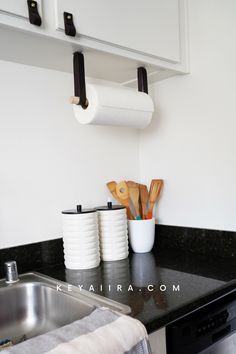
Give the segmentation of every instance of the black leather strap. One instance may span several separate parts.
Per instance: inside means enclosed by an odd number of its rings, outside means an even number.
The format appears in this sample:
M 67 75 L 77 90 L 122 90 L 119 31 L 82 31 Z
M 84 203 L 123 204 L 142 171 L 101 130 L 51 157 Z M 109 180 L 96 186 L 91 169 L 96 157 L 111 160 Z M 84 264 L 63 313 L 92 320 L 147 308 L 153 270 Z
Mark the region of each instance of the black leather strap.
M 64 20 L 65 34 L 69 36 L 75 37 L 76 35 L 76 29 L 74 25 L 73 19 L 73 15 L 71 13 L 65 12 L 64 13 Z
M 85 74 L 84 61 L 84 57 L 82 53 L 80 52 L 75 52 L 74 55 L 73 59 L 74 79 L 74 89 L 75 95 L 76 97 L 80 97 L 80 103 L 79 103 L 82 107 L 86 107 L 87 100 L 86 95 L 86 91 Z
M 143 92 L 148 94 L 148 88 L 147 73 L 146 69 L 143 67 L 139 67 L 137 71 L 138 79 L 138 91 Z
M 37 26 L 41 26 L 42 22 L 41 18 L 38 11 L 38 5 L 36 1 L 32 0 L 27 0 L 29 15 L 29 19 L 30 23 Z

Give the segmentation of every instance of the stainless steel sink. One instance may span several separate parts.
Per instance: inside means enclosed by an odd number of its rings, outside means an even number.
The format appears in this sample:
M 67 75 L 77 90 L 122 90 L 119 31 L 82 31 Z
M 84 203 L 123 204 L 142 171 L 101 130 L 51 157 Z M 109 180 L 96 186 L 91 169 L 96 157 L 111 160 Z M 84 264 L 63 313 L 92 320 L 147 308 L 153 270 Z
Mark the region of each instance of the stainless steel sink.
M 80 290 L 76 287 L 68 288 L 68 284 L 37 273 L 28 273 L 20 276 L 19 282 L 10 285 L 6 284 L 4 280 L 0 280 L 0 339 L 10 339 L 15 344 L 25 340 L 50 331 L 72 322 L 90 314 L 96 307 L 104 306 L 126 314 L 130 312 L 129 307 L 103 297 L 84 290 Z

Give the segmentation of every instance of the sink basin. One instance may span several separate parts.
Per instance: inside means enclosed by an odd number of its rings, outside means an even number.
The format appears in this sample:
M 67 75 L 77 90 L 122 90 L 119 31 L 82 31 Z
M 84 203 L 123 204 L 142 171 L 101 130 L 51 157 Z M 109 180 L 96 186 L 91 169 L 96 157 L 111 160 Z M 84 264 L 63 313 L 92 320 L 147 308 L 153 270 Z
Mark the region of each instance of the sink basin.
M 89 315 L 96 307 L 104 306 L 123 313 L 127 315 L 130 311 L 129 307 L 103 297 L 84 290 L 80 290 L 76 287 L 68 288 L 68 284 L 37 273 L 28 273 L 20 276 L 20 281 L 10 285 L 6 284 L 4 280 L 0 280 L 0 339 L 9 339 L 15 344 L 65 325 Z

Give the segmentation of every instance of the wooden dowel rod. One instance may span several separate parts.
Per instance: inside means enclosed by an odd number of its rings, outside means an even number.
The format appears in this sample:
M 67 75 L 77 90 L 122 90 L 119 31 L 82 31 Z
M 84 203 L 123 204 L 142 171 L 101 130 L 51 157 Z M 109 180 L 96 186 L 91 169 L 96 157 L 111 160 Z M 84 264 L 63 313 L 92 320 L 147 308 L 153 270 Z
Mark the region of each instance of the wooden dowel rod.
M 73 104 L 79 105 L 80 103 L 80 97 L 75 96 L 71 96 L 69 100 L 70 103 Z M 85 109 L 88 107 L 89 103 L 87 99 L 86 100 L 85 105 L 82 107 Z
M 76 104 L 77 106 L 80 102 L 80 97 L 75 96 L 71 96 L 69 100 L 69 102 L 72 104 Z

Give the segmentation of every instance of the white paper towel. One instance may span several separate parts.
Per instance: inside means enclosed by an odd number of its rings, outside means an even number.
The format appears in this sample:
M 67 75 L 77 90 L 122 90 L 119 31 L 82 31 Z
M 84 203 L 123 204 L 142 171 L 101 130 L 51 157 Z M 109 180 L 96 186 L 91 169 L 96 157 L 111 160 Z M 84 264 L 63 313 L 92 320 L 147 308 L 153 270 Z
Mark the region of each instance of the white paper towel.
M 95 84 L 88 84 L 86 87 L 86 93 L 89 104 L 86 110 L 78 105 L 73 105 L 75 117 L 79 122 L 83 124 L 102 125 L 121 126 L 137 128 L 141 129 L 147 127 L 151 121 L 154 109 L 154 105 L 152 99 L 148 94 L 131 89 L 131 88 L 107 86 Z

